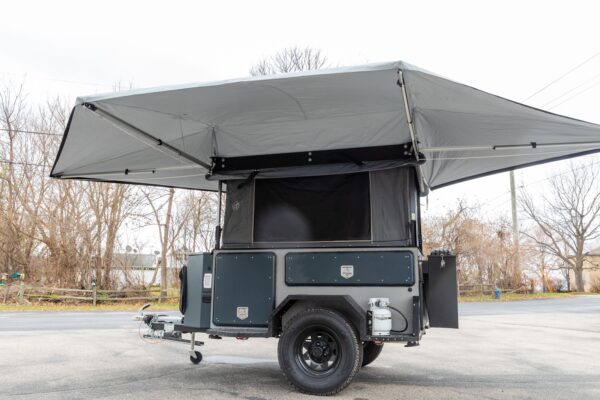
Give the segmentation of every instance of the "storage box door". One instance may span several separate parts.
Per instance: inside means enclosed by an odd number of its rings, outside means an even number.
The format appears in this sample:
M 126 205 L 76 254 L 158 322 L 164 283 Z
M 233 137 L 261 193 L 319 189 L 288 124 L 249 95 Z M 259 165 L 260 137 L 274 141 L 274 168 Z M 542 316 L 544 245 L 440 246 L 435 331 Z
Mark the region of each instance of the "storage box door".
M 233 326 L 264 327 L 268 325 L 268 317 L 274 308 L 275 298 L 275 255 L 270 252 L 258 252 L 256 253 L 219 253 L 216 257 L 214 283 L 213 314 L 213 324 L 220 326 Z
M 425 297 L 431 327 L 458 328 L 458 302 L 456 260 L 456 256 L 429 256 L 427 261 L 424 263 Z

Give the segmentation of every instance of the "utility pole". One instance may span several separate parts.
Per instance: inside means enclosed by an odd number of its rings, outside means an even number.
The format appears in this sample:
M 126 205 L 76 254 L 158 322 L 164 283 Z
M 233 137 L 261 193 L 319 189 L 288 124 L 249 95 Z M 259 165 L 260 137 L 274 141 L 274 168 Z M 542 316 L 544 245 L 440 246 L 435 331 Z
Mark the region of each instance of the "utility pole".
M 172 209 L 174 200 L 175 190 L 170 187 L 167 203 L 166 219 L 164 224 L 163 229 L 161 252 L 160 273 L 161 271 L 160 280 L 160 293 L 159 302 L 166 301 L 168 294 L 167 265 L 167 253 L 169 237 L 169 231 L 171 222 L 172 214 Z
M 509 174 L 510 174 L 510 183 L 511 199 L 512 217 L 513 239 L 515 247 L 515 260 L 516 266 L 514 271 L 519 277 L 521 272 L 520 259 L 519 231 L 517 211 L 516 190 L 514 171 L 512 169 Z

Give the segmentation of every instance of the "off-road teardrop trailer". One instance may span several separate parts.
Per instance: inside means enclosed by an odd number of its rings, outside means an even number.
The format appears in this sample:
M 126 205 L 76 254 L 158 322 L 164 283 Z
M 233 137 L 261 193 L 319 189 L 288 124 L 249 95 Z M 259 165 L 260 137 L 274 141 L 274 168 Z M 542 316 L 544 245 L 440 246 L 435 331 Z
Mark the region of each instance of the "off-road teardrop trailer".
M 428 327 L 458 327 L 455 257 L 441 251 L 424 258 L 421 245 L 419 197 L 438 187 L 511 169 L 600 151 L 600 126 L 521 105 L 449 80 L 402 62 L 380 64 L 231 81 L 142 90 L 80 98 L 73 110 L 51 175 L 56 178 L 80 179 L 217 191 L 225 196 L 224 213 L 220 201 L 215 250 L 209 253 L 191 254 L 181 273 L 181 319 L 166 321 L 149 314 L 143 318 L 162 338 L 191 343 L 191 360 L 198 363 L 202 356 L 194 348 L 198 331 L 213 337 L 279 337 L 278 358 L 285 376 L 301 392 L 330 395 L 344 388 L 360 368 L 376 359 L 384 342 L 402 342 L 415 347 Z

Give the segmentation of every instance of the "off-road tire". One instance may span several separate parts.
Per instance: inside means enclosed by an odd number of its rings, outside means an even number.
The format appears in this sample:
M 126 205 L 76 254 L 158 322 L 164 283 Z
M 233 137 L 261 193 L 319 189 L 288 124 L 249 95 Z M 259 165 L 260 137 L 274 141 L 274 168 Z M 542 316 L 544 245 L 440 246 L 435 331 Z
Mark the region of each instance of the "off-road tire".
M 379 356 L 383 349 L 383 343 L 376 345 L 373 341 L 363 342 L 363 355 L 362 368 L 372 363 Z
M 284 327 L 278 345 L 278 358 L 280 367 L 289 383 L 301 392 L 316 395 L 333 395 L 344 389 L 351 381 L 360 368 L 362 361 L 363 352 L 362 345 L 353 326 L 341 315 L 335 311 L 324 309 L 308 309 L 297 314 L 288 321 Z M 319 371 L 314 369 L 323 368 Z

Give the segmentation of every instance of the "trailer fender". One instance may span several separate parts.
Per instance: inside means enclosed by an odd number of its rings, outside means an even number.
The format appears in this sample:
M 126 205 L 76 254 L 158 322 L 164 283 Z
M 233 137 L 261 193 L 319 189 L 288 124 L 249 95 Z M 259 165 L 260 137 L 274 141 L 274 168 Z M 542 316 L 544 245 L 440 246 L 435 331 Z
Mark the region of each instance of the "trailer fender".
M 367 328 L 366 311 L 358 305 L 352 297 L 347 295 L 289 295 L 274 309 L 268 320 L 269 332 L 271 336 L 276 337 L 280 335 L 285 322 L 299 312 L 311 308 L 324 308 L 336 311 L 343 315 L 353 326 L 361 340 L 367 338 Z

